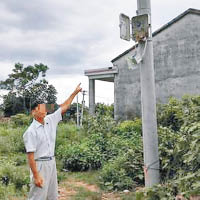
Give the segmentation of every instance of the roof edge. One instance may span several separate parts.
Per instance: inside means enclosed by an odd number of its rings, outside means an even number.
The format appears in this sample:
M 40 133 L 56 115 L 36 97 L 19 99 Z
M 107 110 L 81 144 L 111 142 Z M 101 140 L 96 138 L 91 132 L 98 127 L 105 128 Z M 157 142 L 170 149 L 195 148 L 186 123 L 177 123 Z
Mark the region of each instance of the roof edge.
M 131 50 L 135 49 L 138 45 L 139 44 L 135 44 L 134 46 L 128 49 L 121 54 L 119 55 L 115 58 L 111 60 L 112 63 L 116 61 L 116 60 L 130 52 Z
M 200 15 L 200 10 L 195 9 L 191 8 L 189 8 L 189 9 L 179 15 L 166 24 L 162 26 L 158 30 L 154 31 L 152 35 L 153 37 L 170 26 L 181 19 L 182 18 L 186 15 L 190 13 L 190 14 L 193 13 L 191 14 L 196 14 Z
M 85 70 L 84 73 L 85 76 L 88 76 L 102 74 L 109 74 L 114 73 L 112 74 L 118 73 L 118 71 L 116 67 L 106 67 L 108 68 L 103 68 L 95 69 Z

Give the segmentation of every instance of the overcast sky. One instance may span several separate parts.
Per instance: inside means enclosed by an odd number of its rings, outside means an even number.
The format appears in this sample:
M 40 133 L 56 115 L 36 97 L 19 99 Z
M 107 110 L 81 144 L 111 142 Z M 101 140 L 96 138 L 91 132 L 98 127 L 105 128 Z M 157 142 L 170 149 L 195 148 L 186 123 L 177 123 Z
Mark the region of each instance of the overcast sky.
M 51 84 L 55 86 L 58 92 L 58 104 L 65 100 L 79 82 L 82 82 L 82 86 L 84 90 L 88 90 L 88 81 L 84 74 L 84 70 L 88 69 L 108 67 L 112 65 L 111 60 L 132 46 L 134 43 L 121 40 L 119 37 L 119 14 L 123 13 L 131 17 L 136 15 L 137 4 L 137 0 L 34 0 L 30 1 L 24 0 L 0 0 L 0 80 L 5 80 L 11 71 L 15 63 L 19 62 L 25 65 L 33 65 L 36 63 L 42 63 L 46 65 L 50 68 L 47 74 L 47 78 Z M 200 0 L 152 0 L 152 20 L 153 32 L 189 8 L 200 9 Z M 96 86 L 96 100 L 107 103 L 112 103 L 114 91 L 112 83 L 97 81 Z M 78 98 L 81 99 L 81 94 Z

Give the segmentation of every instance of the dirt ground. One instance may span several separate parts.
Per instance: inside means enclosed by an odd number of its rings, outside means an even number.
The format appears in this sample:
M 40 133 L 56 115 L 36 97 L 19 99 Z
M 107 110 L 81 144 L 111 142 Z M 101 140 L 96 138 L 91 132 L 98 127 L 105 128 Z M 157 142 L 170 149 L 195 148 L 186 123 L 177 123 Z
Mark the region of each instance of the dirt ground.
M 71 198 L 77 195 L 77 188 L 82 188 L 87 191 L 92 192 L 94 192 L 101 195 L 100 199 L 99 197 L 96 199 L 107 200 L 120 200 L 120 197 L 117 195 L 113 193 L 101 193 L 100 189 L 95 185 L 91 185 L 83 182 L 82 181 L 72 180 L 68 180 L 63 182 L 59 185 L 59 200 L 71 200 Z

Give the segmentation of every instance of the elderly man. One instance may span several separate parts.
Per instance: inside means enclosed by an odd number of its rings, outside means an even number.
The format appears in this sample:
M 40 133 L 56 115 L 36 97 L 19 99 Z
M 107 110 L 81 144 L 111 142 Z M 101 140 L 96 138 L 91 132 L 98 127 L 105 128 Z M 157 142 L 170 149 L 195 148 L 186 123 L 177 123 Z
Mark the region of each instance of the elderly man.
M 64 103 L 60 105 L 60 108 L 51 114 L 47 115 L 46 108 L 46 104 L 39 104 L 35 106 L 32 110 L 32 114 L 34 118 L 32 123 L 26 131 L 23 136 L 25 146 L 27 154 L 29 166 L 30 166 L 30 174 L 31 182 L 29 195 L 28 200 L 58 200 L 58 188 L 57 179 L 56 164 L 54 155 L 56 136 L 56 130 L 58 123 L 62 120 L 62 116 L 69 108 L 72 101 L 77 94 L 82 90 L 79 83 L 74 92 L 70 96 Z

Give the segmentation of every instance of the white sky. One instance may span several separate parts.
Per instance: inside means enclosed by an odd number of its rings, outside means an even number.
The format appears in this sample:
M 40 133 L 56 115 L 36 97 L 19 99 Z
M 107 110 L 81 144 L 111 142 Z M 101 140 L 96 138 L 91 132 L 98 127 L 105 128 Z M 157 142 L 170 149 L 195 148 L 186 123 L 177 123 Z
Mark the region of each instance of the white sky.
M 80 81 L 84 90 L 88 91 L 88 81 L 84 74 L 84 70 L 88 69 L 108 67 L 112 65 L 111 60 L 132 46 L 134 42 L 128 42 L 124 41 L 119 38 L 119 14 L 123 13 L 131 17 L 136 15 L 137 4 L 137 0 L 77 0 L 73 1 L 59 0 L 36 0 L 32 1 L 22 0 L 18 1 L 10 0 L 1 0 L 0 3 L 0 67 L 0 80 L 5 80 L 15 64 L 19 62 L 25 65 L 32 65 L 40 63 L 47 65 L 50 69 L 47 74 L 47 78 L 51 84 L 55 86 L 58 92 L 58 103 L 62 103 L 70 94 Z M 152 0 L 152 20 L 153 32 L 189 8 L 200 9 L 200 0 Z M 96 102 L 113 103 L 114 90 L 113 83 L 96 81 Z M 80 93 L 79 97 L 80 101 L 82 97 Z

